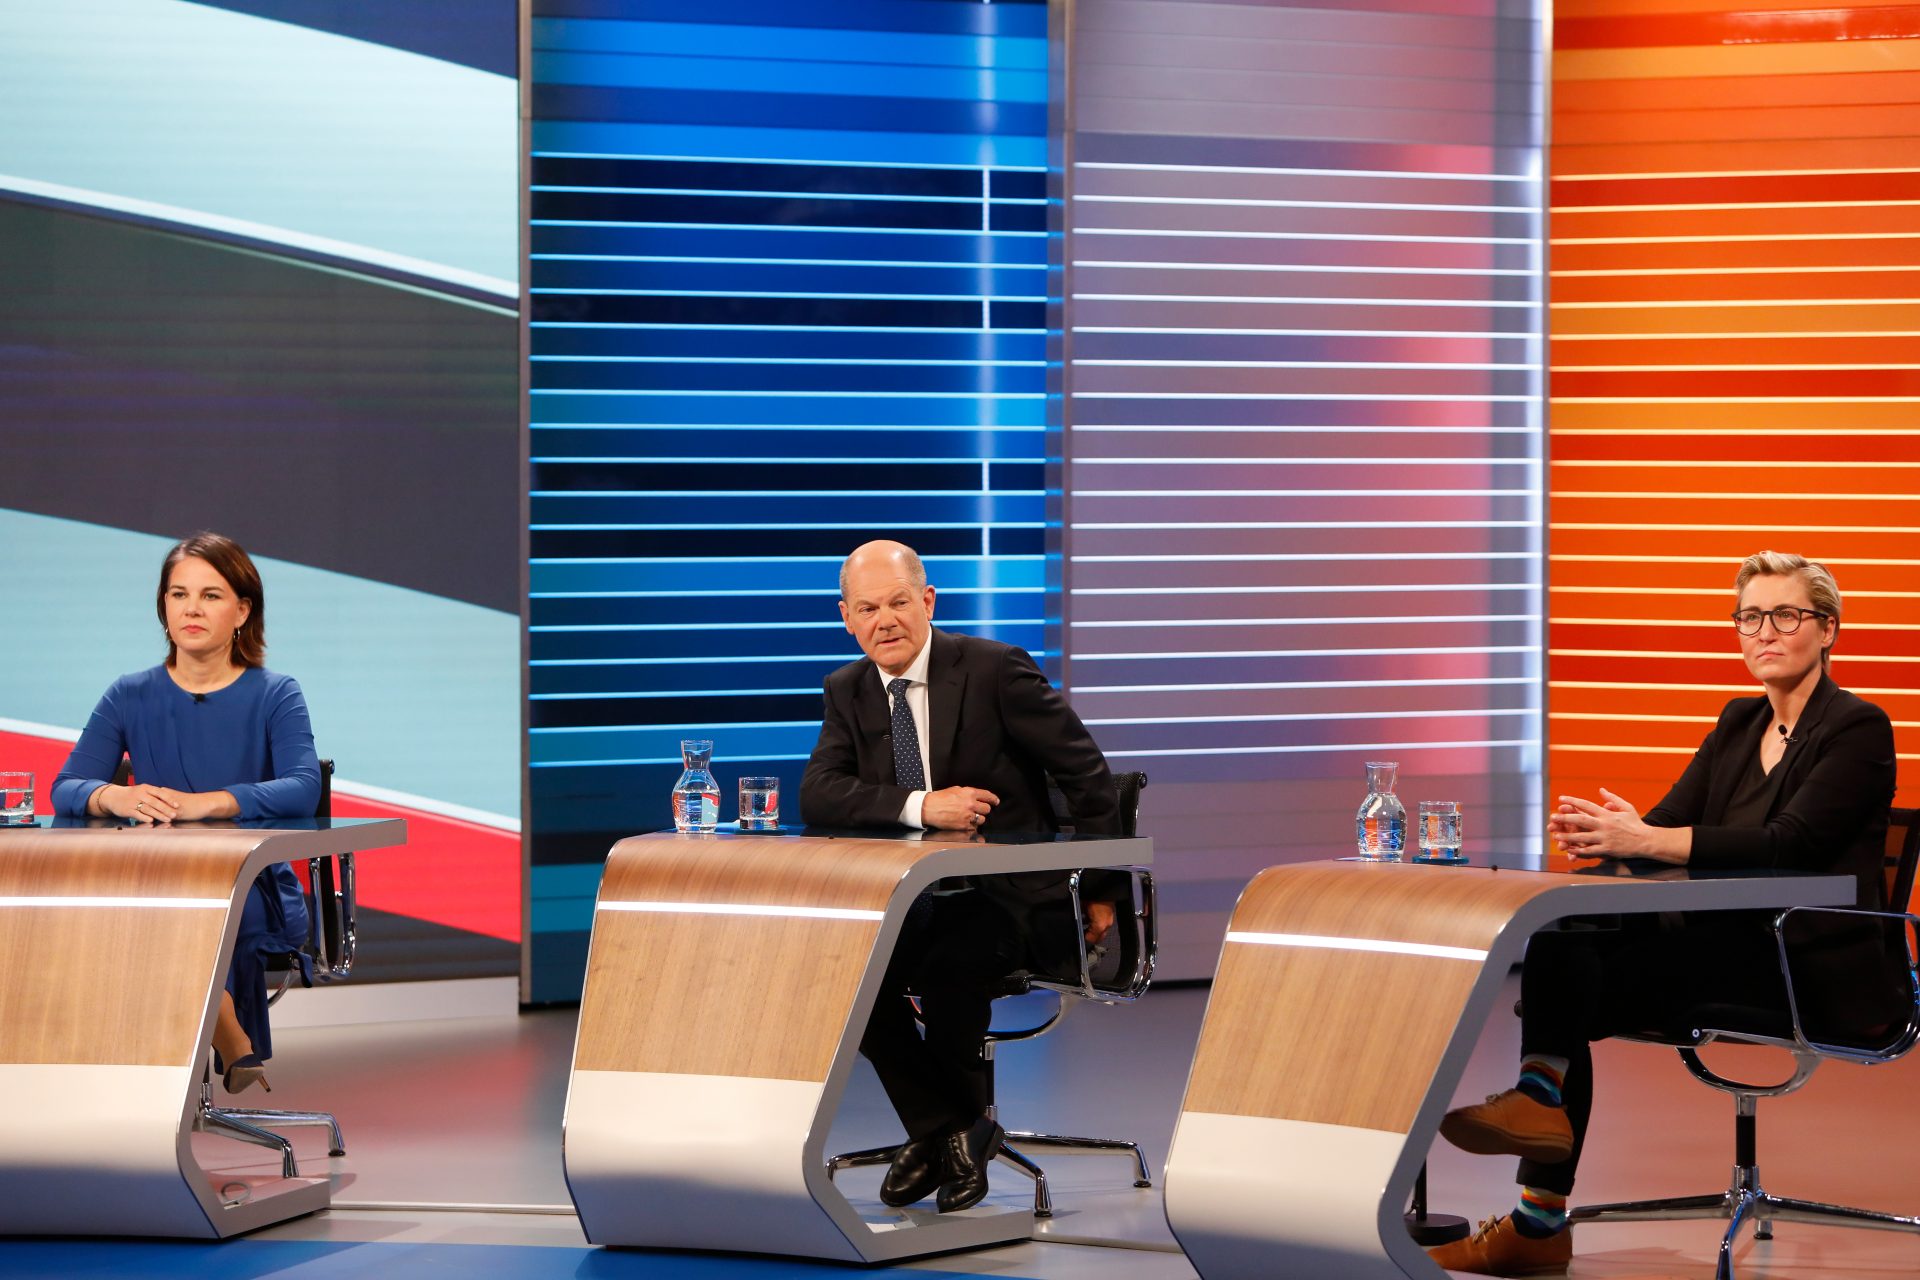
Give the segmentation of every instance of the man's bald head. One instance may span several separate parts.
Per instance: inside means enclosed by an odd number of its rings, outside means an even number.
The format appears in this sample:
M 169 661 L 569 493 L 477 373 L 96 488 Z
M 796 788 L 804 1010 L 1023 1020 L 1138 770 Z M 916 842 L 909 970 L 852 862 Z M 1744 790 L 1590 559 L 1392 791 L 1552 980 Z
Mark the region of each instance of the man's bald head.
M 929 639 L 936 595 L 920 559 L 912 549 L 894 541 L 874 541 L 857 548 L 842 564 L 840 612 L 847 629 L 870 659 L 889 676 L 900 676 L 909 668 Z
M 928 580 L 924 564 L 913 549 L 900 542 L 888 540 L 875 540 L 858 547 L 843 561 L 839 576 L 840 599 L 844 603 L 848 597 L 850 579 L 859 571 L 880 568 L 889 568 L 895 571 L 894 575 L 903 578 L 917 591 L 925 588 Z

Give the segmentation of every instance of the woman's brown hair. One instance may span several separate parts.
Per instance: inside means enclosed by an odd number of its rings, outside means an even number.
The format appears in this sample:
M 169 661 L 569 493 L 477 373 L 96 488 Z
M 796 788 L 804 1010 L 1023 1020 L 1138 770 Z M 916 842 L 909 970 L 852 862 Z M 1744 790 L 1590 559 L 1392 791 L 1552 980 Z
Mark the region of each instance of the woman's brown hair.
M 184 538 L 167 553 L 162 565 L 156 596 L 156 612 L 165 631 L 166 625 L 166 595 L 174 567 L 186 558 L 202 559 L 224 578 L 238 598 L 248 601 L 251 607 L 247 619 L 235 632 L 231 652 L 232 660 L 241 667 L 257 667 L 263 664 L 266 646 L 264 628 L 264 590 L 257 570 L 245 550 L 235 541 L 217 533 L 203 531 Z M 176 647 L 169 633 L 166 663 L 172 667 L 176 657 Z

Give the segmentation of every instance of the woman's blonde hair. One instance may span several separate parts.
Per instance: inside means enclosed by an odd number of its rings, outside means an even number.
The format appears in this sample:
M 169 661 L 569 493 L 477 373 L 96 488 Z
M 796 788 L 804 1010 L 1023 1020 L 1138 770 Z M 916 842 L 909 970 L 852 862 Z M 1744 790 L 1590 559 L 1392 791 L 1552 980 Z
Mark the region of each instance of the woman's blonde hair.
M 1736 599 L 1742 598 L 1747 584 L 1756 576 L 1776 576 L 1797 577 L 1806 588 L 1812 608 L 1829 616 L 1834 623 L 1836 643 L 1842 608 L 1841 596 L 1834 576 L 1826 566 L 1796 554 L 1765 550 L 1745 558 L 1736 575 Z M 1831 643 L 1822 648 L 1821 659 L 1824 668 L 1830 663 Z

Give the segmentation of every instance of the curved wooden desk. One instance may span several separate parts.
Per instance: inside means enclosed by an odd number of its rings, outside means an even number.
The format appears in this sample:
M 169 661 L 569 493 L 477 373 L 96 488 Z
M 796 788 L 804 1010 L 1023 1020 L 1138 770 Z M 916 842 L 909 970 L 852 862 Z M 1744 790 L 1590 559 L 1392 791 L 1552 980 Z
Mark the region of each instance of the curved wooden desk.
M 0 1234 L 95 1234 L 208 1238 L 225 1237 L 327 1207 L 328 1177 L 245 1181 L 245 1194 L 223 1195 L 218 1176 L 197 1163 L 191 1140 L 202 1070 L 247 891 L 260 870 L 272 863 L 402 844 L 406 824 L 388 821 L 294 824 L 304 830 L 195 826 L 136 828 L 112 825 L 0 829 Z
M 826 1138 L 904 913 L 920 891 L 946 876 L 1147 863 L 1152 842 L 1132 839 L 981 843 L 958 839 L 667 833 L 623 839 L 609 854 L 599 894 L 564 1122 L 564 1170 L 585 1234 L 595 1244 L 731 1250 L 874 1262 L 1028 1238 L 1033 1227 L 1031 1208 L 988 1204 L 960 1214 L 883 1210 L 864 1218 L 826 1177 Z
M 1444 1275 L 1409 1237 L 1402 1219 L 1414 1181 L 1506 975 L 1535 931 L 1565 916 L 1852 903 L 1854 883 L 1844 876 L 1660 879 L 1400 864 L 1325 862 L 1269 868 L 1248 884 L 1231 919 L 1165 1174 L 1167 1220 L 1203 1280 L 1307 1275 L 1332 1280 L 1417 1280 Z

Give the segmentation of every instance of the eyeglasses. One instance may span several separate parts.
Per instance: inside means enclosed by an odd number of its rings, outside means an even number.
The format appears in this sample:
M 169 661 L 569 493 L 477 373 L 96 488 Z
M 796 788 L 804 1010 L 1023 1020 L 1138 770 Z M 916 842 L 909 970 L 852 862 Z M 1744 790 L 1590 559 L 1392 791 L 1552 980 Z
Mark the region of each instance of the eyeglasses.
M 1805 618 L 1826 618 L 1832 615 L 1822 611 L 1788 606 L 1782 606 L 1769 610 L 1746 609 L 1734 612 L 1731 616 L 1740 634 L 1750 636 L 1758 633 L 1764 620 L 1771 618 L 1776 632 L 1782 635 L 1789 635 L 1796 632 Z

